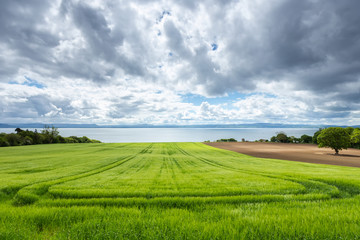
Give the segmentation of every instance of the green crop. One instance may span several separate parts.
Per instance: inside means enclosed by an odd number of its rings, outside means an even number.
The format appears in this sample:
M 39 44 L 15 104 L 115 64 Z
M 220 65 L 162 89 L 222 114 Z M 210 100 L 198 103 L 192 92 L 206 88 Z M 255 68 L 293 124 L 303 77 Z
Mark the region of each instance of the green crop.
M 312 164 L 271 159 L 261 159 L 211 147 L 200 143 L 135 143 L 133 144 L 70 144 L 40 145 L 2 148 L 0 152 L 0 239 L 355 239 L 360 238 L 360 168 Z

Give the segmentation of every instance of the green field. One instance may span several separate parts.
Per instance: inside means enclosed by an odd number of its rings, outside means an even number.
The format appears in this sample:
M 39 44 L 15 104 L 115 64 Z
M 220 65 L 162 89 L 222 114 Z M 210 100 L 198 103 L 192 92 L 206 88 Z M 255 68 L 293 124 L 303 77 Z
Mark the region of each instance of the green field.
M 200 143 L 136 143 L 132 144 L 60 144 L 0 148 L 0 239 L 360 239 L 360 169 L 356 168 L 311 164 L 278 160 L 256 158 L 224 150 L 216 149 Z

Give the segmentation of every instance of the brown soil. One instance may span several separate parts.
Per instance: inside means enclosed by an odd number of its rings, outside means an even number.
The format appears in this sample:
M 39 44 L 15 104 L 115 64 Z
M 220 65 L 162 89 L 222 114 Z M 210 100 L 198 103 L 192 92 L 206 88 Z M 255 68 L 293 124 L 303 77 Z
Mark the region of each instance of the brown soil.
M 360 150 L 354 149 L 343 150 L 336 156 L 334 150 L 327 148 L 318 148 L 317 145 L 309 144 L 297 144 L 275 143 L 241 142 L 216 142 L 214 143 L 204 143 L 210 146 L 233 151 L 256 157 L 278 159 L 296 161 L 311 163 L 326 164 L 346 166 L 356 167 L 360 167 Z

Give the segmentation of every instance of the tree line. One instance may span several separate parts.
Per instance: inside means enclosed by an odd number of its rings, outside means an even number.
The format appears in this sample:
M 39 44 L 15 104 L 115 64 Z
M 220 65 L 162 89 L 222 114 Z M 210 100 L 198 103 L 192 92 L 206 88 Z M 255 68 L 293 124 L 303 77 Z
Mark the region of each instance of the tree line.
M 350 148 L 360 148 L 360 128 L 346 127 L 347 128 L 337 127 L 328 127 L 330 128 L 320 129 L 315 132 L 313 136 L 310 136 L 305 134 L 298 138 L 292 136 L 288 137 L 285 132 L 280 132 L 275 136 L 271 137 L 270 142 L 290 143 L 309 143 L 318 144 L 319 147 L 328 147 L 334 149 L 336 155 L 340 150 Z
M 23 130 L 17 127 L 15 130 L 16 133 L 10 133 L 8 134 L 4 133 L 0 133 L 0 147 L 13 146 L 29 145 L 44 144 L 67 143 L 102 143 L 97 140 L 91 139 L 85 136 L 81 137 L 74 136 L 66 137 L 62 137 L 59 133 L 58 129 L 54 127 L 45 126 L 39 133 L 36 128 L 35 131 Z

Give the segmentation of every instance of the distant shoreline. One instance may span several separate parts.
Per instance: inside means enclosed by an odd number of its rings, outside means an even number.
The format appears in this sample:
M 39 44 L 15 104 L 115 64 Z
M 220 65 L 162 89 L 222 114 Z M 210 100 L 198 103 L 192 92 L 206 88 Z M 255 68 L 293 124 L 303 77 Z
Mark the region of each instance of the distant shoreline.
M 61 135 L 65 137 L 76 136 L 81 137 L 86 136 L 92 139 L 97 139 L 103 142 L 109 143 L 132 142 L 201 142 L 209 140 L 212 141 L 223 138 L 233 138 L 239 140 L 243 139 L 250 141 L 254 141 L 260 139 L 269 139 L 278 132 L 285 132 L 289 136 L 299 137 L 304 134 L 310 135 L 312 136 L 319 128 L 171 128 L 167 128 L 58 128 Z M 15 128 L 0 128 L 0 132 L 10 133 L 15 131 Z M 29 128 L 25 127 L 24 129 L 34 130 L 34 128 Z M 38 131 L 42 129 L 37 127 Z

